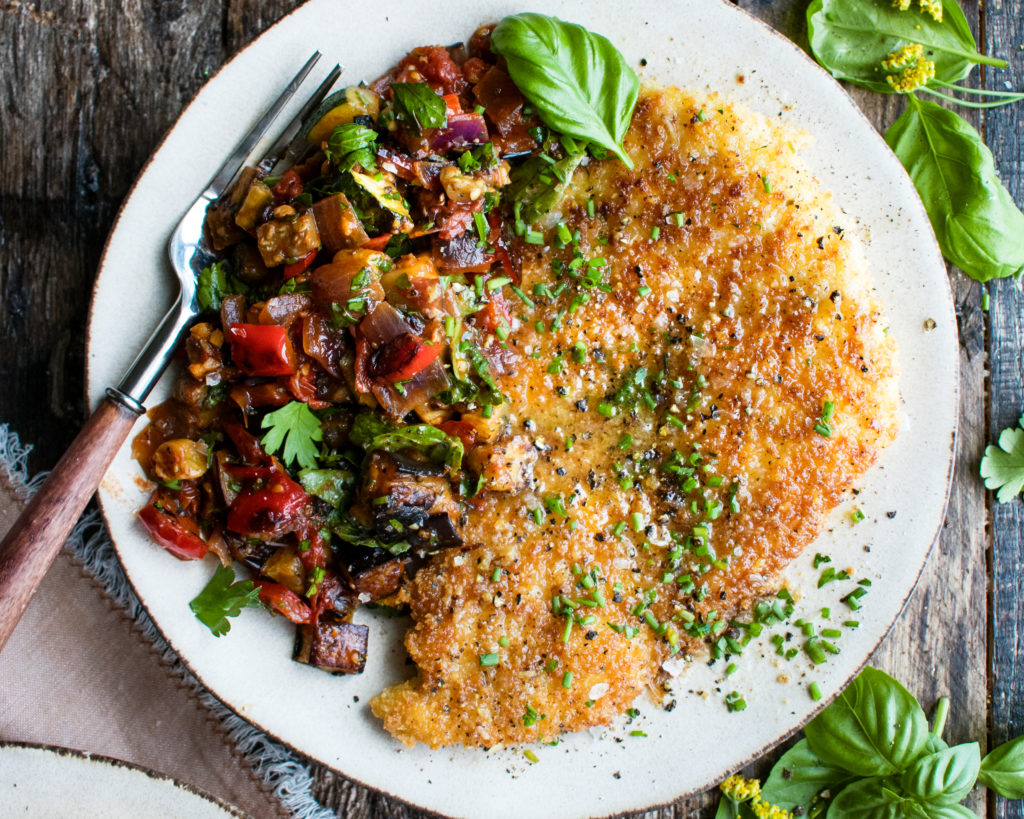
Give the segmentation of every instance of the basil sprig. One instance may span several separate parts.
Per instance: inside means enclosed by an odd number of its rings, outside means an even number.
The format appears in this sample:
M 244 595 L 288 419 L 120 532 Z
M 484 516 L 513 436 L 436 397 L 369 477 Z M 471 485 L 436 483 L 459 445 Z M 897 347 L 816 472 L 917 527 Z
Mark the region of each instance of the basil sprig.
M 935 79 L 951 83 L 964 79 L 976 63 L 1005 68 L 1005 61 L 980 54 L 965 16 L 956 0 L 942 0 L 942 22 L 929 15 L 912 9 L 904 11 L 887 1 L 814 0 L 807 10 L 808 34 L 811 50 L 816 58 L 833 76 L 882 93 L 892 93 L 894 89 L 887 83 L 880 64 L 888 55 L 907 44 L 921 44 L 936 68 Z
M 996 175 L 992 156 L 978 132 L 957 114 L 916 95 L 921 92 L 958 105 L 983 109 L 1024 100 L 1024 93 L 965 88 L 954 83 L 967 77 L 976 63 L 1005 68 L 1005 61 L 980 54 L 975 40 L 957 0 L 938 0 L 903 10 L 889 0 L 813 0 L 807 11 L 809 41 L 814 58 L 834 76 L 877 92 L 906 94 L 909 105 L 884 137 L 909 173 L 923 202 L 944 257 L 979 282 L 1024 273 L 1024 216 Z M 953 93 L 982 97 L 981 101 L 955 97 Z
M 978 781 L 1007 798 L 1024 797 L 1024 736 L 996 748 L 982 760 L 978 743 L 966 743 L 950 747 L 941 738 L 948 709 L 948 700 L 941 699 L 930 731 L 921 705 L 901 684 L 880 670 L 865 668 L 838 698 L 805 727 L 805 736 L 779 759 L 761 789 L 755 781 L 745 781 L 742 795 L 726 781 L 717 818 L 763 816 L 773 806 L 781 811 L 803 811 L 800 815 L 842 819 L 898 819 L 909 816 L 938 819 L 976 816 L 960 804 Z M 762 812 L 756 815 L 752 803 Z
M 609 40 L 578 25 L 536 13 L 522 13 L 503 18 L 491 34 L 491 49 L 506 59 L 509 73 L 517 87 L 547 126 L 559 133 L 598 145 L 618 155 L 630 169 L 633 165 L 622 144 L 638 96 L 639 79 Z

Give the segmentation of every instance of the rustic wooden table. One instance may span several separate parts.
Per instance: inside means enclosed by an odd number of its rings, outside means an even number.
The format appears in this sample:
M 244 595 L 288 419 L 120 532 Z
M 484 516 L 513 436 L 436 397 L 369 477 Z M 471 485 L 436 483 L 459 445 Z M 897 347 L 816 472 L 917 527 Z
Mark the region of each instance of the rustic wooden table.
M 102 247 L 118 207 L 143 163 L 209 74 L 296 5 L 298 0 L 157 0 L 151 3 L 110 0 L 1 0 L 0 7 L 0 358 L 0 417 L 36 447 L 30 462 L 33 471 L 51 466 L 77 431 L 86 413 L 83 395 L 84 330 L 91 287 Z M 1023 406 L 1024 293 L 1010 280 L 990 284 L 991 310 L 982 312 L 982 287 L 954 270 L 951 274 L 960 334 L 961 412 L 956 474 L 943 534 L 905 612 L 872 661 L 905 682 L 927 707 L 942 693 L 952 697 L 948 739 L 995 744 L 1024 731 L 1024 598 L 1020 578 L 1024 565 L 1024 504 L 997 505 L 976 475 L 983 446 L 1020 416 Z M 983 51 L 1010 60 L 1010 71 L 972 74 L 973 81 L 1002 89 L 1004 79 L 1024 88 L 1024 11 L 1019 0 L 961 0 Z M 970 117 L 986 138 L 1003 179 L 1020 204 L 1024 199 L 1024 103 Z M 317 795 L 345 817 L 423 816 L 314 764 Z M 805 39 L 804 0 L 741 0 L 740 5 L 799 42 Z M 850 90 L 877 127 L 885 128 L 901 111 L 901 99 Z M 712 816 L 713 793 L 645 814 L 651 817 Z M 983 817 L 1023 817 L 1024 807 L 974 794 L 969 804 Z

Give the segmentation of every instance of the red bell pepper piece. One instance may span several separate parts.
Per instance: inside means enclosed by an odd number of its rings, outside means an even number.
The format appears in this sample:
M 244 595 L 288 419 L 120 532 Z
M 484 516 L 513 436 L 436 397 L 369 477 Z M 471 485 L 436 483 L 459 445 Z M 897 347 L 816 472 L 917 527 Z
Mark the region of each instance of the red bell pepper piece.
M 409 380 L 418 374 L 434 361 L 440 354 L 443 348 L 441 344 L 429 344 L 418 338 L 410 335 L 400 340 L 408 343 L 402 344 L 402 348 L 395 351 L 393 358 L 394 368 L 385 374 L 385 378 L 392 383 Z
M 267 376 L 290 375 L 295 371 L 295 354 L 286 328 L 278 325 L 262 325 L 237 323 L 230 326 L 228 331 L 233 361 L 246 374 L 254 376 Z
M 317 257 L 319 250 L 314 250 L 302 258 L 295 262 L 284 265 L 283 271 L 283 275 L 286 280 L 298 276 L 311 266 Z
M 361 248 L 383 251 L 394 234 L 392 233 L 386 233 L 370 239 L 361 246 Z
M 207 545 L 199 535 L 199 526 L 193 518 L 186 516 L 176 516 L 165 508 L 157 507 L 155 503 L 151 503 L 139 511 L 139 519 L 155 540 L 180 560 L 195 560 L 203 558 L 208 550 Z
M 280 584 L 258 579 L 252 581 L 257 589 L 259 598 L 263 604 L 282 615 L 295 624 L 303 624 L 307 625 L 313 623 L 313 610 L 307 605 L 293 592 Z
M 287 380 L 287 388 L 295 399 L 305 403 L 312 409 L 324 409 L 332 405 L 319 399 L 316 392 L 316 378 L 312 368 L 309 364 L 304 364 Z
M 229 472 L 237 479 L 248 480 L 252 485 L 246 486 L 231 505 L 228 512 L 227 527 L 237 533 L 251 535 L 276 535 L 296 529 L 311 510 L 311 498 L 275 461 L 271 467 L 230 467 Z

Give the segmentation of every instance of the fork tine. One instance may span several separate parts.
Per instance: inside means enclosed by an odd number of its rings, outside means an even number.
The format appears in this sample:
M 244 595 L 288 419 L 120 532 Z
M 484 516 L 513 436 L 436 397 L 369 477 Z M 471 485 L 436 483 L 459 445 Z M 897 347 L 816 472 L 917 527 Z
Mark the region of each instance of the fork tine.
M 315 51 L 306 63 L 289 83 L 282 93 L 238 145 L 214 176 L 207 188 L 205 196 L 212 199 L 219 198 L 226 190 L 242 166 L 245 160 L 287 103 L 294 95 L 321 56 L 320 51 Z
M 292 164 L 305 149 L 307 145 L 305 138 L 301 133 L 302 126 L 315 110 L 323 101 L 336 81 L 343 71 L 341 65 L 335 65 L 329 74 L 277 139 L 257 165 L 263 173 L 272 173 L 272 169 L 285 164 Z

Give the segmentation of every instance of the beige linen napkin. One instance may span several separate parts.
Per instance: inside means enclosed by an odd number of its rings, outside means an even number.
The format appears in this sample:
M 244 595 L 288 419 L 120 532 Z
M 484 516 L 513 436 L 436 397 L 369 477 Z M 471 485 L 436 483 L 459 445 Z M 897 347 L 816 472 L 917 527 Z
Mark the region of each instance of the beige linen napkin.
M 199 701 L 187 684 L 172 674 L 136 626 L 65 548 L 58 556 L 0 657 L 0 740 L 48 744 L 102 754 L 134 763 L 196 786 L 258 818 L 287 816 L 284 810 L 228 738 L 222 723 Z M 0 463 L 0 535 L 7 532 L 23 505 L 26 489 L 24 482 Z

